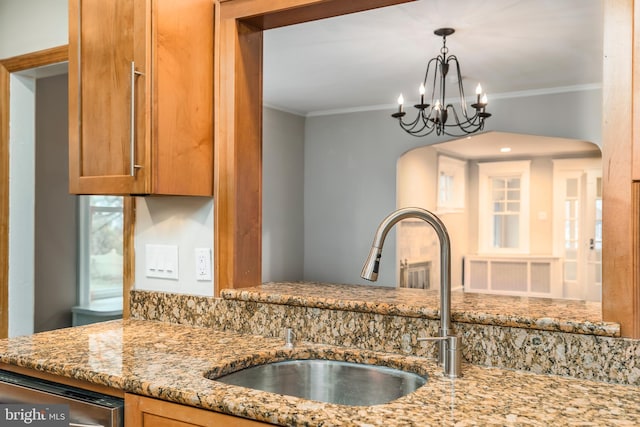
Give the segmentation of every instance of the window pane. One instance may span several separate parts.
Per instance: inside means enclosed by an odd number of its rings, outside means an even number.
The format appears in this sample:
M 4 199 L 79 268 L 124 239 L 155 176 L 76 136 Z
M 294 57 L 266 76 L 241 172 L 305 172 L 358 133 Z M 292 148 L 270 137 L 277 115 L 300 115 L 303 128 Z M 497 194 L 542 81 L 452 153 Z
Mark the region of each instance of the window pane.
M 90 301 L 106 298 L 122 296 L 123 270 L 123 224 L 122 197 L 114 196 L 90 196 L 89 217 L 89 228 L 90 232 L 89 249 L 90 254 L 89 267 L 89 297 Z
M 507 193 L 507 199 L 511 201 L 516 201 L 520 200 L 520 191 L 518 190 L 509 190 Z
M 494 215 L 494 248 L 517 248 L 519 245 L 519 215 Z
M 491 177 L 493 192 L 492 191 L 493 205 L 493 247 L 498 249 L 517 249 L 519 245 L 520 205 L 521 193 L 520 189 L 521 179 L 518 177 Z
M 453 200 L 453 183 L 454 177 L 446 174 L 443 171 L 440 175 L 439 185 L 440 187 L 440 202 L 449 202 Z
M 507 208 L 508 211 L 511 212 L 516 212 L 516 213 L 520 211 L 520 203 L 516 202 L 515 203 L 511 202 L 513 203 L 508 203 Z
M 504 247 L 511 248 L 517 248 L 519 245 L 519 216 L 515 215 L 510 215 L 506 217 L 506 223 L 505 238 Z
M 520 189 L 520 178 L 509 178 L 507 184 L 508 188 L 513 189 Z
M 566 196 L 569 198 L 574 198 L 578 197 L 578 179 L 576 178 L 566 179 Z

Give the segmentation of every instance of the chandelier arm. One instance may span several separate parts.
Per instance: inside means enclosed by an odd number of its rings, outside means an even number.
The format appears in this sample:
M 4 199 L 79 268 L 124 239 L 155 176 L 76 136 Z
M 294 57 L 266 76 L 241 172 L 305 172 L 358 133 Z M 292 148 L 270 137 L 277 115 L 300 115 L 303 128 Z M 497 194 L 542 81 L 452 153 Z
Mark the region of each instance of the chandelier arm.
M 446 125 L 449 126 L 470 127 L 476 125 L 477 120 L 481 117 L 476 112 L 472 117 L 464 116 L 465 121 L 460 121 L 460 117 L 459 117 L 457 112 L 452 104 L 447 104 L 447 111 L 452 111 L 456 124 Z
M 430 102 L 431 106 L 435 106 L 437 98 L 436 99 L 437 78 L 439 74 L 439 69 L 441 69 L 441 56 L 433 57 L 429 62 L 425 76 L 425 84 L 428 78 L 429 69 L 432 62 L 435 62 L 434 70 L 433 75 L 433 81 L 431 85 L 431 98 Z
M 398 121 L 401 127 L 407 131 L 410 131 L 414 129 L 418 125 L 420 116 L 418 114 L 418 118 L 417 116 L 416 119 L 411 122 L 406 122 L 401 119 L 403 118 L 399 118 Z
M 466 119 L 468 117 L 467 104 L 465 98 L 464 88 L 462 80 L 463 80 L 461 74 L 460 65 L 455 55 L 450 55 L 447 61 L 451 61 L 455 62 L 458 87 L 459 95 L 460 96 L 459 101 L 463 115 Z
M 456 124 L 445 125 L 445 128 L 453 128 L 458 129 L 462 131 L 462 133 L 458 133 L 450 132 L 445 129 L 444 133 L 451 136 L 463 136 L 474 133 L 484 128 L 484 119 L 477 114 L 470 118 L 462 122 L 459 119 L 458 115 L 456 111 L 450 103 L 446 108 L 451 110 L 453 114 Z
M 434 57 L 435 58 L 431 58 L 428 62 L 423 81 L 423 84 L 425 85 L 425 89 L 427 87 L 427 83 L 429 71 L 433 62 L 436 61 L 437 61 L 438 58 Z M 436 66 L 436 76 L 437 74 L 437 64 Z

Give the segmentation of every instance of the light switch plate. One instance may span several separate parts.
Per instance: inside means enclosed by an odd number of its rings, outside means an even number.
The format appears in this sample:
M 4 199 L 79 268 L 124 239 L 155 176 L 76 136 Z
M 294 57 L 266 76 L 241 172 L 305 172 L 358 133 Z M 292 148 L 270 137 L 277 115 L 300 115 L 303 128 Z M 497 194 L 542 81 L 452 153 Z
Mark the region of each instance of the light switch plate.
M 174 245 L 163 245 L 147 244 L 145 247 L 145 277 L 178 280 L 179 276 L 178 265 L 178 246 Z
M 195 275 L 197 281 L 208 281 L 212 280 L 211 257 L 211 248 L 195 248 Z

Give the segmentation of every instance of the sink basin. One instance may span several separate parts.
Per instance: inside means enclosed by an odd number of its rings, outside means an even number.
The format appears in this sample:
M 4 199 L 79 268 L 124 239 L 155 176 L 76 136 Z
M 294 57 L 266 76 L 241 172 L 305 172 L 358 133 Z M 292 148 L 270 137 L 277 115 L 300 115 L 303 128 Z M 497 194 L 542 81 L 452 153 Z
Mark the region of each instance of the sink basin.
M 383 366 L 322 359 L 310 359 L 308 360 L 289 360 L 254 366 L 212 379 L 227 384 L 329 403 L 358 406 L 367 406 L 386 403 L 411 393 L 426 383 L 426 377 L 410 372 Z

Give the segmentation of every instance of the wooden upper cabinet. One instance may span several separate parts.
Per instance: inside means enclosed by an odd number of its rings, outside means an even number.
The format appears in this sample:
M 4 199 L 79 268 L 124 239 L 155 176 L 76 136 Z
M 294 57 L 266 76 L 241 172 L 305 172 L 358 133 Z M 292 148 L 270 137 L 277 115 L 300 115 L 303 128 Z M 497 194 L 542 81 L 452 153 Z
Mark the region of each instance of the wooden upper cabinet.
M 185 195 L 208 196 L 213 195 L 213 31 L 214 19 L 213 0 L 69 0 L 69 144 L 70 192 L 77 194 Z

